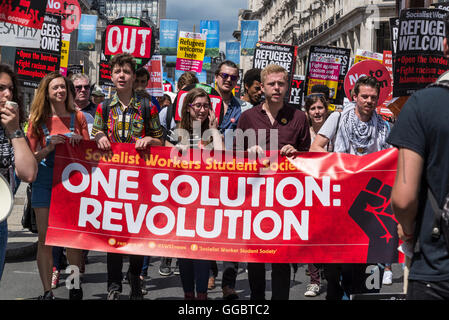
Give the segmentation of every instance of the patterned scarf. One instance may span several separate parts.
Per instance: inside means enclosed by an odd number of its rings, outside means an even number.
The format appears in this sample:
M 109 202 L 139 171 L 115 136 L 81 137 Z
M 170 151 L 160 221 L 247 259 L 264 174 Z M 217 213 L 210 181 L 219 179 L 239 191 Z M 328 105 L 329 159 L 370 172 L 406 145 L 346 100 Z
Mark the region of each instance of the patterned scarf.
M 10 178 L 10 175 L 11 169 L 14 163 L 14 154 L 13 149 L 8 138 L 7 139 L 6 134 L 2 126 L 0 126 L 0 172 L 9 182 Z
M 362 122 L 357 116 L 355 112 L 355 102 L 350 105 L 347 105 L 342 113 L 338 132 L 335 143 L 335 152 L 348 153 L 359 155 L 364 155 L 370 153 L 375 152 L 389 148 L 391 146 L 385 141 L 389 133 L 389 127 L 385 121 L 374 110 L 369 122 Z

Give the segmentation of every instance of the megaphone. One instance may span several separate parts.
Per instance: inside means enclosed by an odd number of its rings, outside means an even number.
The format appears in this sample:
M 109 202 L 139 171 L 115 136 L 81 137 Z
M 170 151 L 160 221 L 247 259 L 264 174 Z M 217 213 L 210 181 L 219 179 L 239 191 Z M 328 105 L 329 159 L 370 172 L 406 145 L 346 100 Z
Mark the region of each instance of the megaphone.
M 13 195 L 13 194 L 10 188 L 9 184 L 2 174 L 0 174 L 0 222 L 2 222 L 7 219 L 12 212 L 14 204 Z

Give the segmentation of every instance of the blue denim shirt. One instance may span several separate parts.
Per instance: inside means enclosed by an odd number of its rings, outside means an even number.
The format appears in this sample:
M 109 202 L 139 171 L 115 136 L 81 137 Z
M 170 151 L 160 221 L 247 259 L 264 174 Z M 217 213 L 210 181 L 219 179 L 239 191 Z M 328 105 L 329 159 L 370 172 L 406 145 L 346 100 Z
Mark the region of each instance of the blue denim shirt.
M 241 104 L 244 102 L 234 97 L 231 98 L 226 114 L 223 117 L 222 121 L 219 126 L 220 133 L 224 135 L 225 150 L 233 150 L 233 143 L 234 139 L 232 134 L 236 128 L 242 111 Z
M 241 105 L 238 99 L 233 96 L 230 101 L 226 114 L 223 117 L 222 121 L 219 126 L 219 129 L 222 134 L 224 134 L 226 129 L 230 129 L 235 130 L 237 126 L 237 124 L 241 114 Z

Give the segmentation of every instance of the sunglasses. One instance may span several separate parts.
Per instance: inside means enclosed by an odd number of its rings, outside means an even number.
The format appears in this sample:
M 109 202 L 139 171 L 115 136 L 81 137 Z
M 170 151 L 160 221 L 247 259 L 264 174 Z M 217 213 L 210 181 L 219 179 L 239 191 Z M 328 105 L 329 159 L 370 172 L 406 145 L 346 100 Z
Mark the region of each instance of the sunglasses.
M 224 80 L 227 80 L 225 79 L 229 78 L 234 82 L 238 80 L 239 78 L 239 76 L 237 75 L 232 75 L 225 73 L 221 72 L 220 74 L 219 72 L 219 76 Z
M 83 90 L 81 89 L 84 88 L 86 90 L 90 90 L 90 85 L 83 85 L 85 86 L 81 85 L 77 85 L 76 87 L 75 85 L 75 89 L 79 91 Z

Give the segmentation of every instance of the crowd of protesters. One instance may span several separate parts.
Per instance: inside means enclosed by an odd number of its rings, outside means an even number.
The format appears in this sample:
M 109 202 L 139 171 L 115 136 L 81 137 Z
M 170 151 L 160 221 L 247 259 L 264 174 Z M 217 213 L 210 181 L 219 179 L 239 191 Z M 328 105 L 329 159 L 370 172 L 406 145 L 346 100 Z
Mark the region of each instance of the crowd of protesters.
M 144 91 L 150 76 L 144 68 L 137 69 L 135 59 L 129 54 L 118 54 L 111 59 L 111 79 L 115 88 L 114 96 L 106 100 L 102 91 L 92 87 L 89 77 L 83 74 L 76 74 L 68 78 L 58 73 L 49 73 L 40 83 L 30 108 L 26 135 L 22 130 L 26 117 L 20 98 L 17 78 L 9 66 L 0 63 L 0 111 L 1 115 L 0 138 L 0 172 L 10 184 L 12 190 L 17 180 L 32 184 L 31 204 L 36 214 L 38 229 L 37 263 L 43 290 L 42 300 L 55 300 L 52 291 L 58 284 L 61 259 L 65 250 L 69 263 L 84 272 L 88 251 L 71 248 L 53 248 L 44 243 L 48 224 L 55 150 L 56 145 L 68 142 L 75 147 L 83 140 L 94 140 L 100 150 L 111 150 L 111 143 L 132 143 L 138 151 L 151 146 L 163 146 L 182 149 L 191 148 L 222 150 L 243 150 L 249 153 L 264 153 L 270 142 L 268 137 L 236 144 L 233 138 L 235 133 L 253 129 L 277 129 L 277 148 L 282 156 L 290 157 L 299 152 L 338 152 L 361 156 L 396 146 L 400 148 L 397 178 L 392 192 L 392 204 L 399 221 L 398 233 L 403 242 L 420 243 L 411 263 L 408 297 L 427 299 L 449 299 L 449 259 L 444 234 L 437 240 L 431 238 L 432 207 L 428 202 L 430 197 L 418 186 L 428 184 L 435 194 L 437 204 L 442 208 L 448 192 L 447 174 L 445 170 L 447 142 L 438 138 L 447 135 L 448 109 L 442 106 L 449 89 L 440 87 L 427 89 L 414 95 L 404 107 L 404 116 L 400 116 L 395 127 L 376 113 L 380 84 L 374 77 L 364 76 L 358 79 L 351 94 L 352 101 L 330 112 L 329 89 L 325 86 L 315 86 L 305 98 L 302 110 L 294 107 L 284 101 L 288 92 L 288 72 L 278 65 L 269 65 L 262 70 L 250 69 L 243 78 L 244 94 L 240 100 L 232 94 L 239 79 L 239 67 L 231 61 L 223 61 L 215 71 L 216 89 L 222 100 L 222 115 L 217 119 L 208 93 L 197 85 L 199 81 L 193 72 L 184 73 L 178 83 L 178 90 L 189 90 L 181 105 L 181 121 L 175 121 L 175 107 L 173 97 L 167 94 L 157 99 Z M 366 288 L 367 264 L 308 264 L 306 269 L 311 281 L 303 295 L 312 298 L 322 293 L 322 281 L 327 280 L 326 300 L 341 300 L 345 295 L 380 292 L 380 288 Z M 186 300 L 206 300 L 208 290 L 214 288 L 218 270 L 217 261 L 179 258 L 176 263 Z M 130 286 L 129 299 L 141 300 L 146 293 L 144 282 L 152 256 L 129 255 L 129 268 L 124 274 Z M 107 253 L 107 300 L 118 300 L 121 294 L 124 275 L 123 254 Z M 291 272 L 298 266 L 286 263 L 273 263 L 271 267 L 272 300 L 289 300 Z M 250 300 L 265 300 L 266 272 L 264 263 L 247 263 Z M 238 299 L 236 285 L 239 263 L 224 260 L 221 285 L 224 300 Z M 7 221 L 0 223 L 0 278 L 2 273 L 6 245 Z M 165 277 L 172 273 L 172 257 L 161 257 L 160 274 Z M 69 298 L 75 300 L 84 298 L 81 286 L 70 290 Z M 388 273 L 383 283 L 391 285 L 391 264 L 382 265 Z M 430 103 L 435 110 L 432 116 L 418 106 Z M 178 137 L 175 129 L 184 129 L 188 137 Z M 202 140 L 202 133 L 207 130 L 211 133 L 207 141 Z M 17 102 L 17 107 L 12 107 L 7 101 Z M 444 44 L 447 55 L 449 50 L 446 38 Z M 195 123 L 199 123 L 199 134 L 194 129 Z M 125 122 L 128 130 L 121 129 Z

